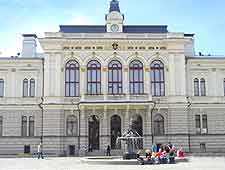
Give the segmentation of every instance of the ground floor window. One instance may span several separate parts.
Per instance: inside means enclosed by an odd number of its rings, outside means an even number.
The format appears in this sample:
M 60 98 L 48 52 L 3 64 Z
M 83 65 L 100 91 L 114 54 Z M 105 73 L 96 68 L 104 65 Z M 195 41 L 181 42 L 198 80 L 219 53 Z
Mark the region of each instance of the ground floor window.
M 89 129 L 88 133 L 89 131 L 88 135 L 89 133 L 88 139 L 89 137 L 89 151 L 92 152 L 92 150 L 99 150 L 99 117 L 95 115 L 93 115 L 89 117 L 88 122 L 88 131 Z
M 111 127 L 111 148 L 114 149 L 120 149 L 121 147 L 120 143 L 117 144 L 117 137 L 121 136 L 121 120 L 120 116 L 116 115 L 115 115 L 111 117 L 111 123 L 110 121 Z

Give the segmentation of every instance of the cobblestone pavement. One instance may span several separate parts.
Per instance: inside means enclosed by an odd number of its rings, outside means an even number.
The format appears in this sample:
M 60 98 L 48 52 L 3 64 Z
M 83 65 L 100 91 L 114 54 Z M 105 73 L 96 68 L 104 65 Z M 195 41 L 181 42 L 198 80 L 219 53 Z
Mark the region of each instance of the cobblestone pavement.
M 165 170 L 220 170 L 225 170 L 225 157 L 190 157 L 188 162 L 184 162 L 175 164 L 153 165 L 91 165 L 84 163 L 81 162 L 79 158 L 49 158 L 42 160 L 40 160 L 32 158 L 16 158 L 12 159 L 6 158 L 1 158 L 0 161 L 0 170 Z

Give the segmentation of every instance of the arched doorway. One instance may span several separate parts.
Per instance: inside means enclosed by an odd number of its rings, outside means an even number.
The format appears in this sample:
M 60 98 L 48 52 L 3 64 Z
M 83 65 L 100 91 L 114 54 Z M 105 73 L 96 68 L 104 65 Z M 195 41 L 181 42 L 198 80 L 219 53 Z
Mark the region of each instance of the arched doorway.
M 135 130 L 140 136 L 143 136 L 143 127 L 142 129 L 143 125 L 143 121 L 141 116 L 136 114 L 137 115 L 132 116 L 131 121 L 131 129 Z M 139 141 L 141 142 L 136 145 L 140 148 L 143 148 L 143 141 Z
M 89 151 L 95 150 L 99 150 L 99 117 L 95 115 L 93 115 L 89 117 L 88 121 L 89 131 L 88 130 L 89 138 Z
M 120 143 L 119 145 L 117 145 L 117 141 L 116 140 L 118 136 L 121 136 L 121 120 L 120 116 L 116 115 L 115 115 L 111 117 L 110 126 L 111 124 L 111 148 L 114 149 L 120 149 L 121 147 Z

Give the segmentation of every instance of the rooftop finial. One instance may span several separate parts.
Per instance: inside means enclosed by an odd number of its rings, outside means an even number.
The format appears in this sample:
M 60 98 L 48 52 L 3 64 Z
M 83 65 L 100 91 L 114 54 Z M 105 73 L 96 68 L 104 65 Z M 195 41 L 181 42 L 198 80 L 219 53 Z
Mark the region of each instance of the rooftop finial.
M 120 9 L 118 0 L 112 0 L 110 3 L 110 7 L 109 12 L 115 11 L 120 12 Z

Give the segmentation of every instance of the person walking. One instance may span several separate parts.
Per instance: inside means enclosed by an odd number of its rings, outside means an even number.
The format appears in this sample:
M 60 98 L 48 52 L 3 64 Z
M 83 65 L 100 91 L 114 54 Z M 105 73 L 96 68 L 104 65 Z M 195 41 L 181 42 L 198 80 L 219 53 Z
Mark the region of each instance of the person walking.
M 106 156 L 111 156 L 111 149 L 109 145 L 108 144 L 107 149 Z
M 42 144 L 41 142 L 38 146 L 38 158 L 39 160 L 41 156 L 42 159 L 44 159 L 43 155 L 43 151 L 42 148 L 43 150 Z

